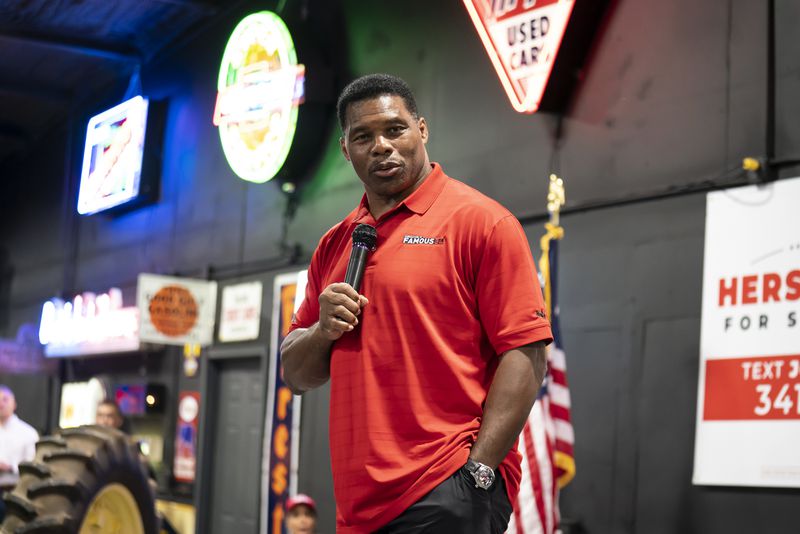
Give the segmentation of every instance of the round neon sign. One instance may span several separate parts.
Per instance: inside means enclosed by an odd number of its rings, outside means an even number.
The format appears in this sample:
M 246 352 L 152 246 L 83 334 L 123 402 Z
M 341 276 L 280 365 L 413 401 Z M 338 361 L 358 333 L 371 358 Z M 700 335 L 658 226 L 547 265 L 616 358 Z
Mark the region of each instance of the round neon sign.
M 242 179 L 258 183 L 266 182 L 277 174 L 286 160 L 293 141 L 297 125 L 298 107 L 303 102 L 305 87 L 305 66 L 297 64 L 297 57 L 293 41 L 285 23 L 274 13 L 263 11 L 245 17 L 235 28 L 225 48 L 218 80 L 218 92 L 213 121 L 218 126 L 222 145 L 226 158 L 233 171 Z

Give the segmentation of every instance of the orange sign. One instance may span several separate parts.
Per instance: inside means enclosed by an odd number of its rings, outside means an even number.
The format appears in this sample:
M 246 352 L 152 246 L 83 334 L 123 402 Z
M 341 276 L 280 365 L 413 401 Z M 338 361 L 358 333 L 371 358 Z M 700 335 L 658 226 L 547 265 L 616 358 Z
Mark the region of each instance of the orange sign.
M 182 346 L 186 344 L 192 345 L 207 346 L 213 342 L 213 336 L 216 311 L 217 283 L 213 281 L 140 273 L 137 288 L 137 304 L 141 320 L 139 332 L 139 339 L 144 342 Z
M 189 332 L 197 321 L 198 313 L 198 305 L 191 293 L 186 288 L 175 285 L 170 285 L 162 288 L 154 295 L 149 304 L 150 319 L 155 328 L 164 335 L 171 336 L 180 336 Z

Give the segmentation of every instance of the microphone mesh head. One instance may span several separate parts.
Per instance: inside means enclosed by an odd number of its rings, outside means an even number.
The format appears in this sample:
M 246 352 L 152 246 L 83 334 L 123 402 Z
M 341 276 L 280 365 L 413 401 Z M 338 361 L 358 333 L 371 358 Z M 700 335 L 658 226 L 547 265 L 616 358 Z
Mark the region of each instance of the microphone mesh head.
M 352 237 L 354 244 L 366 247 L 371 250 L 375 248 L 377 240 L 377 232 L 376 228 L 368 224 L 359 224 L 352 233 Z

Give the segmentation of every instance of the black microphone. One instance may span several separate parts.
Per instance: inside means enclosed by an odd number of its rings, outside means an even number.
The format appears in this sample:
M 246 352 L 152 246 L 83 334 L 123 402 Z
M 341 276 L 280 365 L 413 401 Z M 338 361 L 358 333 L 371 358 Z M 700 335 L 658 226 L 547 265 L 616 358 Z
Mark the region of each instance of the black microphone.
M 350 257 L 346 272 L 344 281 L 350 285 L 357 291 L 359 290 L 368 257 L 370 252 L 374 251 L 377 239 L 377 231 L 375 227 L 367 224 L 359 224 L 352 233 L 352 237 L 353 243 Z

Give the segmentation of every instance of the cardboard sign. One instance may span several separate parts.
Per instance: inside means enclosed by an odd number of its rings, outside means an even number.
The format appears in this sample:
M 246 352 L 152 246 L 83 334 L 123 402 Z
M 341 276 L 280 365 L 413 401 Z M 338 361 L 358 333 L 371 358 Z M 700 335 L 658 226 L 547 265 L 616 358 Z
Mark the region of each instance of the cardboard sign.
M 138 279 L 137 300 L 141 321 L 139 337 L 141 341 L 172 345 L 197 344 L 204 346 L 212 344 L 215 319 L 217 286 L 216 282 L 146 274 L 140 274 Z
M 704 278 L 694 476 L 694 484 L 704 484 L 779 487 L 800 487 L 800 329 L 800 210 L 796 207 L 800 193 L 800 178 L 711 193 L 707 196 Z
M 260 333 L 263 286 L 260 281 L 245 283 L 223 287 L 222 293 L 220 317 L 219 340 L 223 342 L 243 341 L 257 339 Z

